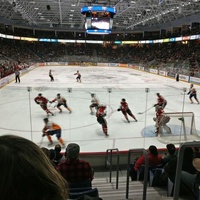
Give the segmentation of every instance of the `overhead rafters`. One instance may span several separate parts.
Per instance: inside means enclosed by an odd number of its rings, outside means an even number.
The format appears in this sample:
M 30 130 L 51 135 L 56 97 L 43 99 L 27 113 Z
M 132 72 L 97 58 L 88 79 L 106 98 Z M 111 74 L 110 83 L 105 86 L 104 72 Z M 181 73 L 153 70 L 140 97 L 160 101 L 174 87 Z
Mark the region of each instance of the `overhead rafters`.
M 89 5 L 95 5 L 112 6 L 116 8 L 116 14 L 114 17 L 113 30 L 118 31 L 140 31 L 164 29 L 174 26 L 179 26 L 193 22 L 200 22 L 200 0 L 165 0 L 161 3 L 157 0 L 86 0 L 0 0 L 0 22 L 3 23 L 18 26 L 33 26 L 35 27 L 48 29 L 54 28 L 68 30 L 74 29 L 79 30 L 84 30 L 84 17 L 81 13 L 81 7 Z

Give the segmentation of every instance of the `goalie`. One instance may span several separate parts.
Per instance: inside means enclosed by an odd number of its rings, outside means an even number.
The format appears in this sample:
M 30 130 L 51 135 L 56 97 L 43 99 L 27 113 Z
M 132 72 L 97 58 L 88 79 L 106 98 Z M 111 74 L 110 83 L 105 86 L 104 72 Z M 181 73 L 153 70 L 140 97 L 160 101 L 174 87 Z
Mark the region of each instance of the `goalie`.
M 169 134 L 171 133 L 171 130 L 169 126 L 167 126 L 167 124 L 170 120 L 170 117 L 165 115 L 164 116 L 164 111 L 162 107 L 160 106 L 156 106 L 156 117 L 155 117 L 152 119 L 156 122 L 155 127 L 156 125 L 156 129 L 155 133 L 158 135 L 159 134 L 163 134 L 163 130 L 164 131 Z

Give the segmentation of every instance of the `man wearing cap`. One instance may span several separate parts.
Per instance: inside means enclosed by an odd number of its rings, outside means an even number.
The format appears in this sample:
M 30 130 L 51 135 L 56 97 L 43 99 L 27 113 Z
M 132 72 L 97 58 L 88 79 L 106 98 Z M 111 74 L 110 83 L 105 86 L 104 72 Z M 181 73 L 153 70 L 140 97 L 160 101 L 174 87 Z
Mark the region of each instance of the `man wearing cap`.
M 89 162 L 79 159 L 80 146 L 78 144 L 74 143 L 69 143 L 66 149 L 65 155 L 67 159 L 63 162 L 58 164 L 58 165 L 56 168 L 67 181 L 69 183 L 76 183 L 85 181 L 89 181 L 91 186 L 91 183 L 93 179 L 93 171 L 89 163 Z
M 171 144 L 167 144 L 166 146 L 168 153 L 163 156 L 163 165 L 165 165 L 172 160 L 172 159 L 177 157 L 176 152 L 176 146 L 175 148 L 174 144 L 170 143 Z
M 164 154 L 162 158 L 163 160 L 163 166 L 164 170 L 160 176 L 159 181 L 160 181 L 160 185 L 167 185 L 168 181 L 168 178 L 173 181 L 174 179 L 174 174 L 176 173 L 176 169 L 177 157 L 176 148 L 174 144 L 170 143 L 166 145 L 167 151 L 168 152 Z

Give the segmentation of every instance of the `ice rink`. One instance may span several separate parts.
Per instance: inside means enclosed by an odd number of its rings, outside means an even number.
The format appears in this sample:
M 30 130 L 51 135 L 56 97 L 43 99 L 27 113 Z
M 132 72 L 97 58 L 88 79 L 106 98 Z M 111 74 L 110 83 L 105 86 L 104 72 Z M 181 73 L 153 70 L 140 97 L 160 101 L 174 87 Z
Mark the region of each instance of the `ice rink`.
M 48 141 L 46 137 L 42 138 L 43 119 L 47 114 L 34 102 L 34 98 L 41 93 L 50 100 L 54 99 L 58 93 L 65 97 L 69 106 L 72 110 L 71 114 L 64 108 L 62 108 L 63 112 L 59 113 L 52 103 L 47 106 L 55 115 L 48 118 L 62 127 L 62 137 L 67 145 L 68 143 L 75 142 L 81 146 L 81 152 L 104 152 L 108 149 L 113 148 L 117 148 L 121 151 L 133 148 L 148 148 L 149 145 L 155 145 L 159 148 L 165 148 L 166 144 L 159 141 L 154 132 L 155 124 L 152 117 L 155 117 L 155 110 L 153 106 L 157 101 L 156 93 L 159 93 L 167 99 L 168 103 L 164 112 L 194 112 L 197 133 L 200 129 L 200 106 L 194 100 L 194 104 L 190 103 L 188 95 L 184 95 L 183 88 L 189 89 L 190 83 L 182 82 L 177 82 L 173 79 L 168 78 L 127 68 L 107 67 L 86 67 L 64 66 L 47 66 L 36 68 L 21 77 L 21 84 L 14 81 L 0 89 L 0 107 L 1 111 L 0 130 L 0 134 L 13 134 L 22 136 L 31 140 L 41 146 L 47 146 Z M 91 104 L 91 98 L 90 93 L 95 93 L 99 99 L 101 103 L 107 105 L 108 138 L 105 137 L 102 131 L 101 125 L 97 123 L 95 115 L 90 115 L 89 105 Z M 129 117 L 131 122 L 127 123 L 122 113 L 116 111 L 120 104 L 122 98 L 126 99 L 131 110 L 138 120 L 138 123 Z M 82 83 L 78 83 L 74 74 L 78 69 L 82 76 Z M 48 73 L 51 68 L 55 81 L 51 83 Z M 200 90 L 199 86 L 194 86 L 197 90 L 197 98 L 200 94 Z M 53 136 L 54 145 L 58 143 L 55 136 Z M 171 139 L 173 142 L 173 134 L 171 134 Z M 26 90 L 30 87 L 31 91 Z M 142 114 L 138 113 L 145 112 Z

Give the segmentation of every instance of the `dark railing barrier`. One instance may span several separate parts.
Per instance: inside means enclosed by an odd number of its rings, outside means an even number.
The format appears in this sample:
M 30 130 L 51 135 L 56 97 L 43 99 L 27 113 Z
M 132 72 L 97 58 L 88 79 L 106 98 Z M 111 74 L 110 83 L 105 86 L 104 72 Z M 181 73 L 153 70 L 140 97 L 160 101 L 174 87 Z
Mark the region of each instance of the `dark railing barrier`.
M 112 179 L 112 175 L 113 159 L 113 151 L 117 152 L 116 153 L 117 158 L 116 169 L 116 189 L 118 189 L 119 175 L 119 151 L 116 147 L 115 149 L 107 149 L 106 152 L 105 167 L 109 166 L 109 178 L 110 178 L 109 180 L 111 183 Z
M 174 189 L 174 193 L 173 198 L 174 200 L 178 200 L 179 199 L 179 195 L 181 174 L 183 159 L 184 152 L 186 147 L 200 147 L 200 142 L 195 141 L 193 142 L 189 142 L 183 143 L 180 147 L 178 154 L 177 166 L 176 171 L 175 182 Z
M 130 160 L 131 154 L 134 154 L 142 152 L 145 157 L 145 163 L 144 176 L 143 191 L 143 200 L 146 200 L 146 192 L 147 188 L 148 172 L 149 164 L 147 152 L 145 149 L 141 148 L 142 149 L 129 149 L 128 154 L 127 170 L 127 174 L 126 189 L 126 199 L 128 199 L 129 195 L 129 174 Z

